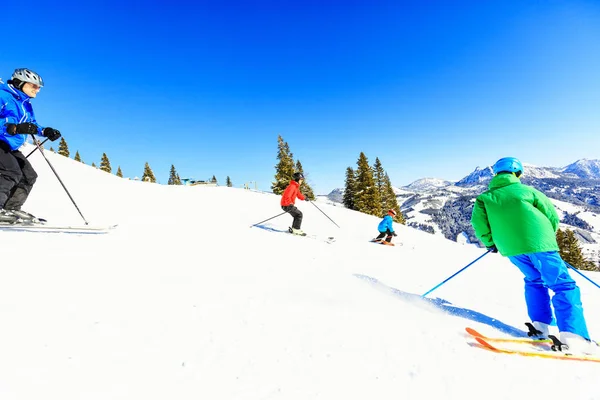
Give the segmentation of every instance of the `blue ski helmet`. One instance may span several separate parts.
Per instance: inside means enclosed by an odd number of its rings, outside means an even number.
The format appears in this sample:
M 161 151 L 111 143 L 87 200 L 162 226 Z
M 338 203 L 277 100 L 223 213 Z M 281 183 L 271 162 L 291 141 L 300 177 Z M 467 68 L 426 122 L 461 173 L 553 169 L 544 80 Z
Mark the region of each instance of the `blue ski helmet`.
M 515 173 L 518 177 L 523 171 L 523 166 L 521 162 L 517 158 L 511 157 L 506 157 L 500 159 L 494 164 L 493 169 L 494 174 L 497 174 L 503 172 Z

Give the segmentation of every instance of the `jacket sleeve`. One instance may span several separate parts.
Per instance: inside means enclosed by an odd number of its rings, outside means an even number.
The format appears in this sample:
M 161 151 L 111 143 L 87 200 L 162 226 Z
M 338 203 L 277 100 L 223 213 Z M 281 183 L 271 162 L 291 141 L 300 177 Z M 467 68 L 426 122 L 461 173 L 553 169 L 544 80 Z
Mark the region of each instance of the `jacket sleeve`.
M 42 136 L 42 132 L 44 128 L 37 122 L 33 109 L 31 106 L 31 104 L 30 103 L 27 111 L 29 115 L 29 121 L 27 121 L 33 123 L 38 127 L 38 131 L 37 135 Z
M 6 124 L 14 124 L 18 123 L 18 119 L 13 116 L 9 117 L 9 99 L 7 99 L 4 91 L 0 91 L 0 135 L 7 135 L 6 128 Z
M 554 206 L 547 196 L 541 192 L 537 190 L 533 190 L 534 200 L 533 205 L 541 212 L 546 216 L 551 223 L 555 233 L 558 229 L 560 220 L 558 215 Z
M 12 97 L 4 91 L 0 91 L 0 135 L 7 135 L 6 124 L 18 124 L 19 122 L 30 122 L 36 125 L 38 129 L 36 134 L 42 136 L 43 127 L 37 122 L 32 108 L 29 103 L 25 108 L 25 114 L 29 117 L 24 121 L 22 120 L 23 111 L 16 110 L 14 101 Z
M 490 247 L 494 245 L 492 234 L 484 203 L 481 199 L 477 198 L 474 205 L 471 218 L 471 223 L 477 236 L 486 247 Z
M 386 216 L 388 229 L 392 232 L 394 232 L 393 225 L 393 219 L 390 215 Z
M 299 189 L 297 193 L 297 198 L 303 201 L 307 198 L 300 192 L 300 191 Z

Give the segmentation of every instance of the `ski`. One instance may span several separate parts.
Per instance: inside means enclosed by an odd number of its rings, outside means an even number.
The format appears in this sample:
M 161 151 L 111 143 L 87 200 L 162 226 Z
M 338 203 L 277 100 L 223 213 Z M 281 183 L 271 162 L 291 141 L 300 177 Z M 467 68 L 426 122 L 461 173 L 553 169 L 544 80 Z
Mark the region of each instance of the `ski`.
M 312 234 L 308 234 L 304 232 L 300 234 L 295 234 L 293 233 L 293 229 L 290 227 L 288 227 L 288 233 L 292 234 L 294 236 L 304 237 L 312 239 L 321 240 L 326 242 L 327 243 L 331 243 L 336 240 L 335 239 L 334 237 L 324 237 Z
M 289 233 L 293 236 L 304 237 L 323 241 L 326 243 L 330 244 L 334 242 L 335 238 L 331 236 L 327 237 L 320 236 L 312 234 L 308 234 L 304 232 L 301 234 L 294 234 L 292 228 L 288 226 L 288 233 Z
M 483 338 L 478 336 L 474 336 L 480 348 L 497 353 L 517 355 L 529 357 L 535 357 L 551 359 L 564 360 L 579 361 L 600 362 L 600 357 L 588 355 L 576 355 L 559 352 L 548 350 L 528 350 L 514 349 L 510 348 L 506 345 L 493 345 Z
M 79 234 L 81 235 L 86 234 L 105 234 L 115 229 L 117 225 L 100 226 L 84 225 L 80 226 L 64 225 L 54 225 L 32 224 L 28 225 L 24 224 L 14 224 L 6 225 L 0 224 L 0 231 L 13 232 L 25 232 L 48 233 Z
M 386 246 L 395 246 L 396 244 L 389 242 L 387 242 L 383 240 L 372 240 L 370 241 L 371 243 L 380 244 Z M 402 246 L 402 243 L 397 244 L 401 246 Z
M 541 344 L 550 345 L 553 343 L 551 339 L 542 339 L 520 338 L 506 338 L 492 337 L 488 337 L 480 333 L 474 329 L 466 326 L 465 331 L 475 338 L 479 337 L 484 340 L 490 342 L 501 342 L 530 344 L 537 345 Z
M 279 229 L 266 224 L 267 225 L 263 225 L 259 224 L 260 225 L 254 225 L 252 226 L 258 228 L 274 233 L 286 233 L 292 236 L 311 239 L 322 241 L 329 244 L 335 242 L 335 237 L 331 236 L 324 236 L 312 234 L 307 234 L 301 235 L 290 233 L 291 227 L 286 230 Z

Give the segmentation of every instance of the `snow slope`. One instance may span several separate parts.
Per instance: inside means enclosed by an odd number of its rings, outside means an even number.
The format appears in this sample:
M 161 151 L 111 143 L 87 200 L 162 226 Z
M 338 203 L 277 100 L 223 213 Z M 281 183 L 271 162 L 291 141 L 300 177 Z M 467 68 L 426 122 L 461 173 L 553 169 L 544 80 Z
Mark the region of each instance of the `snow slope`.
M 49 152 L 46 153 L 84 215 L 92 223 L 120 223 L 117 232 L 102 236 L 0 232 L 3 255 L 0 270 L 0 400 L 79 399 L 143 400 L 173 399 L 504 399 L 537 398 L 600 399 L 599 364 L 497 355 L 468 345 L 463 333 L 465 325 L 493 335 L 522 335 L 526 316 L 521 275 L 503 256 L 489 254 L 422 300 L 421 295 L 482 254 L 483 250 L 397 225 L 399 247 L 387 247 L 367 242 L 377 233 L 378 218 L 326 204 L 299 202 L 298 206 L 304 213 L 304 231 L 338 239 L 332 244 L 273 231 L 286 229 L 292 221 L 288 215 L 278 216 L 260 228 L 250 225 L 281 213 L 278 196 L 234 188 L 165 186 L 122 179 Z M 40 176 L 25 209 L 56 222 L 81 222 L 82 218 L 38 152 L 30 157 Z M 574 274 L 580 286 L 591 335 L 600 338 L 600 289 Z M 587 273 L 598 283 L 600 273 Z M 341 227 L 336 227 L 323 212 Z

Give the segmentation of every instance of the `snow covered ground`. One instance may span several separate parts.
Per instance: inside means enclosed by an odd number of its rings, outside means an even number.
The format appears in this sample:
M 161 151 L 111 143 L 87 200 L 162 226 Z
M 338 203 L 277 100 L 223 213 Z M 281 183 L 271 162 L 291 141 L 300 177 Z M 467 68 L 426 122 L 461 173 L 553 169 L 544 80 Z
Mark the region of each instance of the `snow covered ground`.
M 48 152 L 48 156 L 85 217 L 91 223 L 120 223 L 116 232 L 101 236 L 0 232 L 0 395 L 1 400 L 262 399 L 562 399 L 600 399 L 599 364 L 499 355 L 469 346 L 463 332 L 467 325 L 491 335 L 522 335 L 526 318 L 521 273 L 497 253 L 488 255 L 430 294 L 431 302 L 419 296 L 481 255 L 485 251 L 399 225 L 396 248 L 368 243 L 377 232 L 378 218 L 324 203 L 297 202 L 304 215 L 303 230 L 317 235 L 337 237 L 332 244 L 273 231 L 286 229 L 292 223 L 289 215 L 278 216 L 259 229 L 250 225 L 281 213 L 278 196 L 235 188 L 168 186 L 129 181 Z M 30 157 L 40 176 L 25 209 L 55 222 L 79 223 L 83 220 L 38 151 Z M 600 338 L 600 289 L 574 273 L 580 286 L 591 335 Z M 600 282 L 599 273 L 587 273 L 595 282 Z M 336 227 L 323 212 L 341 227 Z

